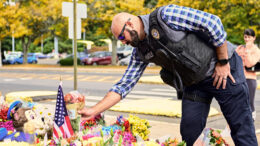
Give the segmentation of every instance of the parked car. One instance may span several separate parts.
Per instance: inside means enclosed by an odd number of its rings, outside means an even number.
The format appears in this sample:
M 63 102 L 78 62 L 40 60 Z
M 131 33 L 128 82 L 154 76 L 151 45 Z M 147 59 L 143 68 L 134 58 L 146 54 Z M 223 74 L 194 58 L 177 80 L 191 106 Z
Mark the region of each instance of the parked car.
M 131 59 L 131 55 L 127 56 L 127 57 L 120 60 L 119 59 L 118 65 L 122 66 L 126 66 L 129 65 L 130 59 Z M 147 66 L 149 67 L 156 66 L 154 63 L 149 63 Z
M 15 64 L 16 62 L 17 56 L 12 55 L 9 55 L 6 57 L 7 58 L 3 60 L 3 64 Z
M 31 63 L 35 63 L 35 65 L 38 61 L 38 60 L 35 54 L 33 53 L 29 53 L 27 56 L 27 62 L 33 64 Z M 23 64 L 23 55 L 19 56 L 21 57 L 15 59 L 15 63 L 22 64 Z
M 35 53 L 36 57 L 39 59 L 45 59 L 49 57 L 45 54 L 41 53 Z
M 131 56 L 132 55 L 128 55 L 128 56 L 120 60 L 119 60 L 118 64 L 121 66 L 127 66 L 129 63 Z
M 131 55 L 132 51 L 133 51 L 133 47 L 128 45 L 123 45 L 125 46 L 122 46 L 118 48 L 117 49 L 117 55 L 119 60 L 120 60 L 130 55 Z
M 88 58 L 86 58 L 82 60 L 82 64 L 87 65 L 108 65 L 112 63 L 112 54 L 111 52 L 103 51 L 99 51 L 97 52 L 91 53 Z
M 78 56 L 81 61 L 86 58 L 88 58 L 90 54 L 86 54 L 85 52 L 80 52 L 79 51 Z

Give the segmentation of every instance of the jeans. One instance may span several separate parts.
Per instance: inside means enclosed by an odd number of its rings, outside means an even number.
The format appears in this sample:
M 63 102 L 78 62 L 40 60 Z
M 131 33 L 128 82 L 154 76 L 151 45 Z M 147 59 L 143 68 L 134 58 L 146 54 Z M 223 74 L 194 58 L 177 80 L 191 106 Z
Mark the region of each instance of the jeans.
M 254 102 L 255 100 L 255 94 L 257 86 L 257 81 L 254 79 L 247 79 L 247 81 L 246 79 L 249 90 L 249 98 L 250 106 L 253 113 L 255 110 Z
M 217 89 L 213 84 L 214 78 L 209 77 L 202 81 L 198 83 L 185 88 L 182 103 L 181 133 L 183 140 L 187 141 L 187 146 L 192 146 L 201 133 L 205 127 L 210 107 L 210 104 L 188 100 L 185 96 L 193 96 L 194 98 L 198 97 L 211 99 L 211 98 L 215 97 L 220 106 L 222 112 L 230 127 L 231 131 L 231 135 L 234 142 L 236 146 L 254 146 L 258 145 L 255 133 L 255 130 L 250 107 L 249 102 L 249 96 L 248 87 L 244 76 L 242 62 L 241 58 L 235 52 L 229 61 L 232 75 L 236 81 L 234 84 L 229 77 L 227 81 L 226 89 Z

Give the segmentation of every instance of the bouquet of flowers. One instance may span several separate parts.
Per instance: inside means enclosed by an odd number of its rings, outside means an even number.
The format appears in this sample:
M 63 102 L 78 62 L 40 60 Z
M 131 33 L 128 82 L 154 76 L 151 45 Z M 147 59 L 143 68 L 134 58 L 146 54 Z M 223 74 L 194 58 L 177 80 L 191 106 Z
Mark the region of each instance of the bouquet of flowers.
M 85 97 L 77 91 L 72 91 L 67 94 L 66 94 L 64 98 L 65 102 L 69 117 L 71 122 L 72 128 L 75 131 L 73 132 L 78 132 L 80 127 L 80 118 L 81 118 L 77 111 L 83 109 L 85 105 Z
M 223 145 L 228 146 L 228 145 L 224 139 L 222 137 L 220 133 L 222 132 L 219 130 L 215 130 L 211 128 L 210 129 L 209 136 L 210 140 L 210 144 L 213 145 L 218 146 L 222 146 Z
M 8 120 L 7 117 L 8 109 L 9 109 L 8 105 L 4 102 L 3 101 L 0 105 L 0 128 L 5 128 L 9 131 L 14 131 L 14 129 L 12 120 Z
M 167 138 L 169 139 L 165 140 L 165 142 L 161 143 L 161 146 L 186 146 L 186 143 L 184 141 L 180 142 L 179 143 L 178 139 L 174 138 L 176 139 Z
M 100 114 L 96 116 L 92 119 L 84 121 L 81 122 L 81 125 L 82 129 L 86 130 L 90 129 L 99 125 L 104 126 L 105 124 L 104 116 Z

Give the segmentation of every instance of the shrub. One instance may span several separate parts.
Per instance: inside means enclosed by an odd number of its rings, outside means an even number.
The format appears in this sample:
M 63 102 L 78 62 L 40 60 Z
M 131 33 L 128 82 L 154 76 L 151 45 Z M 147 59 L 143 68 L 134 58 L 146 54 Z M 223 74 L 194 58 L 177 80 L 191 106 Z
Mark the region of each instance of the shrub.
M 74 63 L 73 58 L 64 58 L 66 59 L 61 59 L 59 62 L 61 66 L 72 66 Z M 79 58 L 77 59 L 77 63 L 79 66 L 81 62 Z

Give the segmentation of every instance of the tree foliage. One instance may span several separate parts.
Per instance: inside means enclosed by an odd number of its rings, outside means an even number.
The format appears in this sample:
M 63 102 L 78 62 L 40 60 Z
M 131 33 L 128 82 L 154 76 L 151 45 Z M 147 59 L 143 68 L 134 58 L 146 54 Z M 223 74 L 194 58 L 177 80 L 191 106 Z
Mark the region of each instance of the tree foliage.
M 244 43 L 243 42 L 243 33 L 244 29 L 249 28 L 250 28 L 254 29 L 258 37 L 257 38 L 257 43 L 260 44 L 260 36 L 259 38 L 260 32 L 260 1 L 258 0 L 195 0 L 197 1 L 189 0 L 158 0 L 157 7 L 165 5 L 172 4 L 180 5 L 190 7 L 211 13 L 219 16 L 222 20 L 222 22 L 226 31 L 228 35 L 227 39 L 232 42 L 238 44 Z

